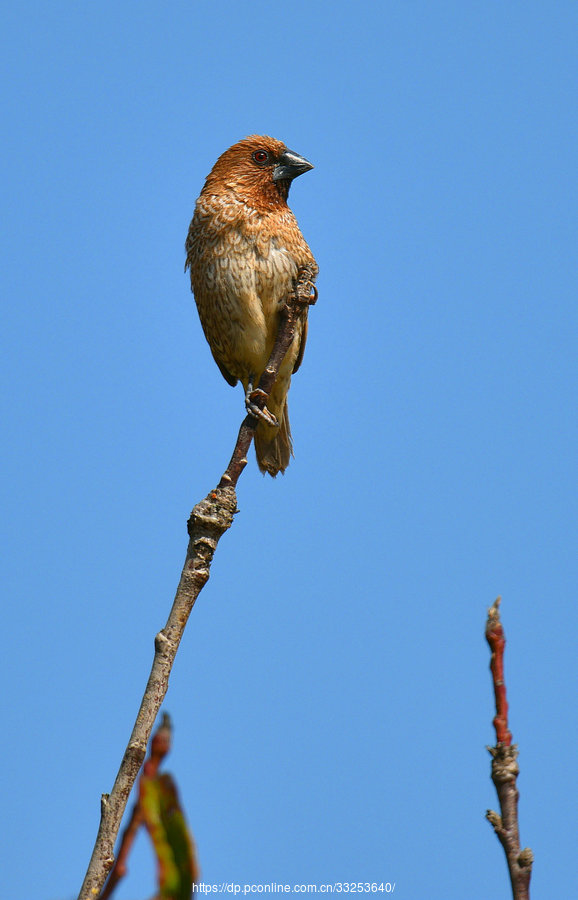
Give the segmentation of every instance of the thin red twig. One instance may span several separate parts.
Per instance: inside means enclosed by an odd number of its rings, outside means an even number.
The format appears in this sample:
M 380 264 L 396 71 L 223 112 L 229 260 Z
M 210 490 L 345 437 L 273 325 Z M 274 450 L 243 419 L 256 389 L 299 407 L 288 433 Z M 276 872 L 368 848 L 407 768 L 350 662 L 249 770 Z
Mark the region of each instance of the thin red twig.
M 499 616 L 499 605 L 502 598 L 497 598 L 494 605 L 489 609 L 485 635 L 492 652 L 490 664 L 493 680 L 496 709 L 496 715 L 492 721 L 495 728 L 497 743 L 502 743 L 506 746 L 511 746 L 512 734 L 508 729 L 508 705 L 506 695 L 506 687 L 504 677 L 504 656 L 506 641 L 503 628 Z
M 532 851 L 528 848 L 521 849 L 519 835 L 517 778 L 519 771 L 517 759 L 518 751 L 508 727 L 508 709 L 504 671 L 505 634 L 499 616 L 499 596 L 488 612 L 485 635 L 492 652 L 490 665 L 495 696 L 496 714 L 493 720 L 497 740 L 496 747 L 487 747 L 492 757 L 492 778 L 499 799 L 501 815 L 492 810 L 487 810 L 486 815 L 503 847 L 506 857 L 514 900 L 529 900 L 529 889 L 533 859 Z

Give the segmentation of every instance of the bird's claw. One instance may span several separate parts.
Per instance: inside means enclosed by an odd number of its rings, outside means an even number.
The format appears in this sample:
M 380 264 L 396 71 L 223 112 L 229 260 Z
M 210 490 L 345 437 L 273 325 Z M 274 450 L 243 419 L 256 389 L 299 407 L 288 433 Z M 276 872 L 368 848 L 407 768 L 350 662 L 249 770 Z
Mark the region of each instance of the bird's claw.
M 308 305 L 313 305 L 317 302 L 318 296 L 318 291 L 317 287 L 313 284 L 311 286 L 312 291 L 308 299 Z
M 245 404 L 247 413 L 255 419 L 263 421 L 267 424 L 274 427 L 279 427 L 279 422 L 276 416 L 269 411 L 266 405 L 267 394 L 262 390 L 258 388 L 254 389 L 250 385 L 245 397 Z
M 294 278 L 293 285 L 294 300 L 303 307 L 308 307 L 313 305 L 317 302 L 318 296 L 318 290 L 314 283 L 310 282 L 309 286 L 311 290 L 307 297 L 302 297 L 299 290 L 298 280 Z

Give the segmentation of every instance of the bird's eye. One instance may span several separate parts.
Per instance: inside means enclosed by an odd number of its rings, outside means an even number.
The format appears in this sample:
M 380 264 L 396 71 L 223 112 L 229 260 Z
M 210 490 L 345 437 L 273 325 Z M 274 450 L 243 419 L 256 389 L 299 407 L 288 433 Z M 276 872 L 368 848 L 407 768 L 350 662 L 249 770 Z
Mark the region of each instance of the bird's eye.
M 256 150 L 252 155 L 254 161 L 261 165 L 265 163 L 269 160 L 269 155 L 267 151 L 260 149 L 262 150 Z

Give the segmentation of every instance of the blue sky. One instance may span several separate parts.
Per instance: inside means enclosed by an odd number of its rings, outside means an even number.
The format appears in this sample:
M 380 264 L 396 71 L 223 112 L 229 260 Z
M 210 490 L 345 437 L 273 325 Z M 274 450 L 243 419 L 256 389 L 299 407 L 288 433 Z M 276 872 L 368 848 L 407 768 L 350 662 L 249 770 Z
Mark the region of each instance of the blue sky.
M 2 336 L 4 683 L 3 891 L 12 900 L 76 897 L 96 834 L 100 794 L 112 785 L 150 667 L 154 636 L 165 621 L 184 559 L 188 511 L 215 485 L 228 460 L 243 410 L 242 394 L 223 381 L 204 340 L 184 270 L 184 238 L 203 179 L 222 150 L 248 133 L 271 133 L 316 164 L 292 189 L 291 204 L 320 265 L 319 302 L 311 314 L 307 355 L 289 395 L 296 456 L 284 478 L 263 479 L 252 457 L 239 486 L 239 516 L 219 546 L 210 582 L 196 605 L 176 662 L 165 707 L 175 720 L 175 746 L 166 766 L 174 773 L 197 841 L 204 881 L 271 882 L 396 881 L 395 896 L 409 900 L 483 900 L 510 897 L 504 857 L 483 813 L 496 803 L 485 745 L 494 741 L 488 651 L 483 636 L 486 608 L 502 593 L 512 731 L 520 747 L 521 837 L 535 852 L 535 896 L 570 897 L 574 884 L 576 768 L 576 269 L 575 4 L 446 2 L 193 4 L 192 2 L 16 3 L 2 11 Z M 143 836 L 117 897 L 129 900 L 153 894 L 153 859 Z

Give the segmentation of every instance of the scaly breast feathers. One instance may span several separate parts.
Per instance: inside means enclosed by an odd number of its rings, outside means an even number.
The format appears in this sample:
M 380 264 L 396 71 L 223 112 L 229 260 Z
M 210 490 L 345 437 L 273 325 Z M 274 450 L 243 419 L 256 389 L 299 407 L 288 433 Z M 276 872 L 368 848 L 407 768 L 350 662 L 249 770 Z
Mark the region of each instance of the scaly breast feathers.
M 228 253 L 221 244 L 219 253 L 212 252 L 209 259 L 199 260 L 200 265 L 192 267 L 193 286 L 202 324 L 215 358 L 230 374 L 246 383 L 249 376 L 261 374 L 267 363 L 277 332 L 279 307 L 291 289 L 298 267 L 288 252 L 280 246 L 277 239 L 244 242 L 238 240 L 238 231 L 234 238 L 226 242 Z M 197 270 L 202 272 L 202 278 L 195 277 Z

